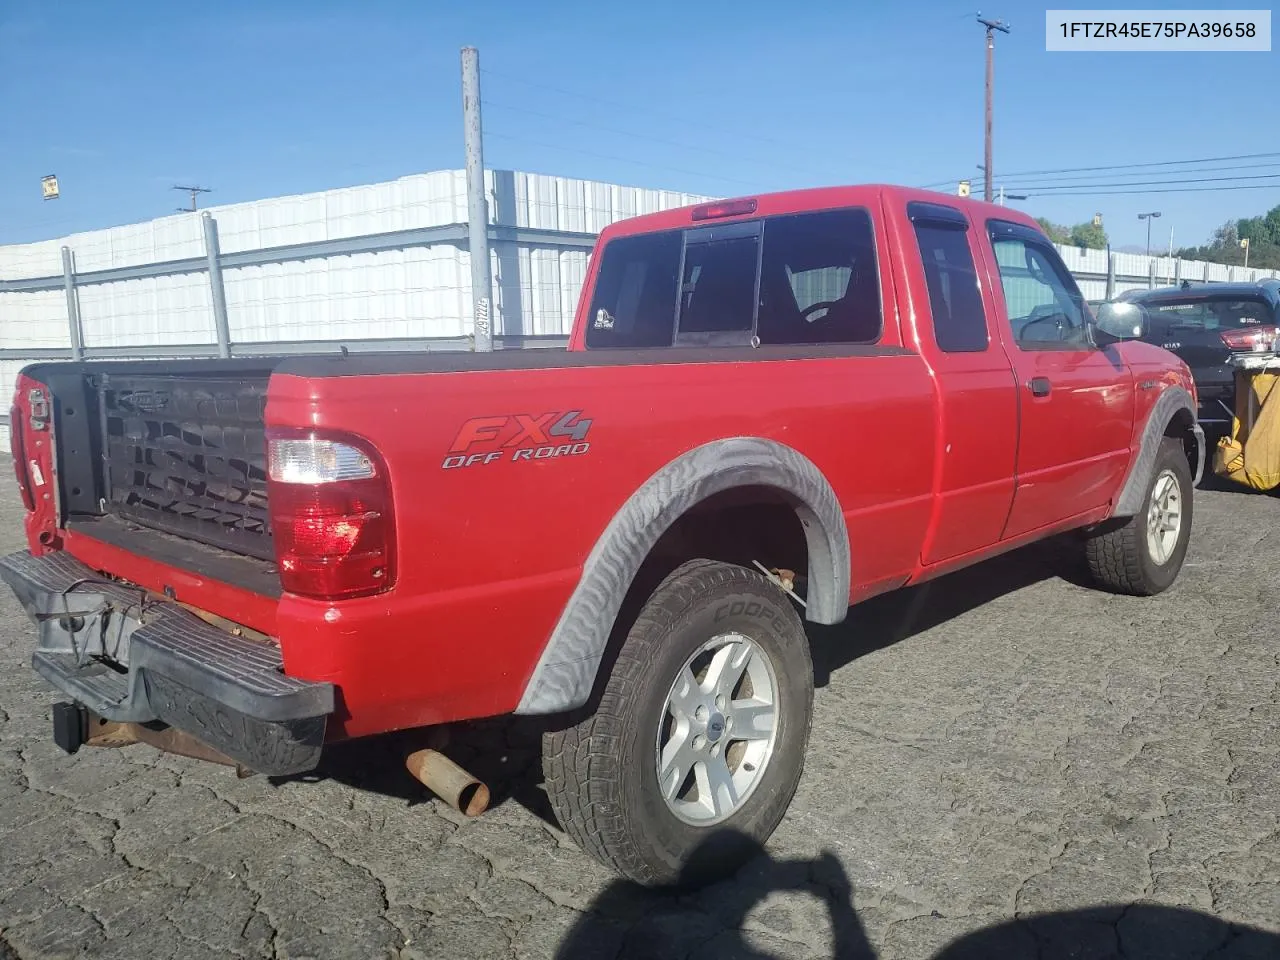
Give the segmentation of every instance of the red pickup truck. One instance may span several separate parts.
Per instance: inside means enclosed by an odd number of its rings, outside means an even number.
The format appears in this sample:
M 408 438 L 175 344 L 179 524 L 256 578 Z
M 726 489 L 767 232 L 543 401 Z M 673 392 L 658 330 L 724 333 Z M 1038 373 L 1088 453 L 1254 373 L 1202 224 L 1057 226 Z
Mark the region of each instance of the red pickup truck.
M 1031 219 L 1007 208 L 886 185 L 767 194 L 636 217 L 604 230 L 592 259 L 568 349 L 310 356 L 212 361 L 47 363 L 22 373 L 10 424 L 29 549 L 2 560 L 0 571 L 39 627 L 33 668 L 70 700 L 54 708 L 55 739 L 69 751 L 94 740 L 99 725 L 273 775 L 313 769 L 328 741 L 504 714 L 543 715 L 545 788 L 564 827 L 584 848 L 628 877 L 655 885 L 732 870 L 743 848 L 708 837 L 768 838 L 796 791 L 809 734 L 813 681 L 804 623 L 835 624 L 861 599 L 943 574 L 1047 536 L 1073 530 L 1101 587 L 1146 596 L 1168 588 L 1182 567 L 1205 450 L 1191 374 L 1178 358 L 1094 317 L 1056 252 Z M 689 870 L 692 850 L 711 851 Z

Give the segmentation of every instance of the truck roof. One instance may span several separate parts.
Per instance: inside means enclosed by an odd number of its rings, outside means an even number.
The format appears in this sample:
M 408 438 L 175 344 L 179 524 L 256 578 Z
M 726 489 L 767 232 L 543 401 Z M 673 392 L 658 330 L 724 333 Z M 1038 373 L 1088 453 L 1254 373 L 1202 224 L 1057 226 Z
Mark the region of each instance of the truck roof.
M 675 208 L 625 219 L 606 227 L 601 234 L 601 241 L 618 236 L 680 228 L 705 221 L 700 217 L 695 221 L 694 210 L 719 207 L 732 211 L 741 206 L 741 212 L 718 213 L 712 218 L 705 218 L 707 223 L 725 222 L 854 205 L 877 207 L 882 200 L 904 205 L 911 200 L 946 205 L 965 211 L 974 222 L 994 217 L 1040 230 L 1034 219 L 1015 209 L 970 198 L 963 198 L 931 190 L 888 184 L 862 184 L 818 187 L 741 196 Z

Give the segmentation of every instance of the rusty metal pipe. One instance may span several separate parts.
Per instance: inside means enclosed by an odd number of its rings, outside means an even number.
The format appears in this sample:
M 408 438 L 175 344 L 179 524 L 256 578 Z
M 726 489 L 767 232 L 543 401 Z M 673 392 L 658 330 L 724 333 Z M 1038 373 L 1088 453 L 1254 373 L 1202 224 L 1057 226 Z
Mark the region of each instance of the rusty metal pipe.
M 485 784 L 438 751 L 428 748 L 413 751 L 405 760 L 406 767 L 412 776 L 456 810 L 469 817 L 477 817 L 487 809 L 490 799 L 490 791 Z

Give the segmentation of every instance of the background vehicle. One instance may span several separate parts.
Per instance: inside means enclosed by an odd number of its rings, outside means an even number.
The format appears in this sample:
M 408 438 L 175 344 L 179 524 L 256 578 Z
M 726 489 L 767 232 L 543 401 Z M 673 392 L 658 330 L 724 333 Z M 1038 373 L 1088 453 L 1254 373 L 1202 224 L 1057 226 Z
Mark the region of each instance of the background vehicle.
M 104 722 L 167 727 L 252 770 L 282 774 L 313 768 L 325 741 L 506 713 L 555 716 L 543 747 L 547 793 L 565 829 L 596 857 L 637 881 L 659 884 L 729 871 L 750 847 L 707 842 L 719 833 L 763 842 L 782 818 L 802 773 L 814 684 L 803 622 L 839 623 L 852 602 L 963 567 L 1046 536 L 1080 529 L 1090 569 L 1103 587 L 1132 594 L 1158 594 L 1175 580 L 1186 552 L 1204 449 L 1189 369 L 1166 351 L 1099 331 L 1057 253 L 1032 220 L 1007 208 L 878 185 L 803 191 L 720 202 L 636 218 L 605 229 L 590 267 L 568 351 L 334 356 L 211 362 L 45 364 L 23 372 L 11 421 L 30 550 L 0 560 L 0 572 L 39 624 L 35 670 L 70 697 L 54 734 L 72 750 Z
M 1229 429 L 1235 402 L 1234 369 L 1229 361 L 1234 354 L 1273 350 L 1280 327 L 1280 280 L 1268 279 L 1254 283 L 1201 283 L 1149 290 L 1130 291 L 1116 299 L 1141 307 L 1142 339 L 1171 351 L 1187 363 L 1196 382 L 1200 403 L 1198 419 L 1206 429 L 1219 434 Z

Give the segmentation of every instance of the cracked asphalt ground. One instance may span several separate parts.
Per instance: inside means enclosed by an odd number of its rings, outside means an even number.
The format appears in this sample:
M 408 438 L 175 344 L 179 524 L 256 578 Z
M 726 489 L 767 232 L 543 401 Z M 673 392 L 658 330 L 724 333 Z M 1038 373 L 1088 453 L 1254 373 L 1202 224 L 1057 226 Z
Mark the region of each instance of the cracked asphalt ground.
M 451 751 L 491 776 L 500 803 L 487 815 L 469 822 L 431 798 L 398 767 L 395 741 L 359 742 L 334 751 L 318 775 L 275 782 L 137 747 L 62 755 L 50 740 L 49 706 L 55 698 L 28 669 L 31 629 L 7 589 L 0 598 L 0 957 L 363 958 L 721 957 L 940 956 L 1031 957 L 1280 957 L 1280 733 L 1277 499 L 1220 490 L 1198 494 L 1191 554 L 1181 580 L 1169 594 L 1148 600 L 1109 596 L 1078 585 L 1081 574 L 1064 542 L 1033 547 L 915 591 L 878 599 L 858 609 L 848 624 L 814 637 L 819 687 L 806 772 L 792 809 L 763 855 L 733 880 L 682 899 L 641 893 L 615 881 L 550 825 L 536 774 L 536 731 L 495 721 L 458 732 Z M 0 486 L 0 548 L 18 548 L 18 507 L 11 487 Z

